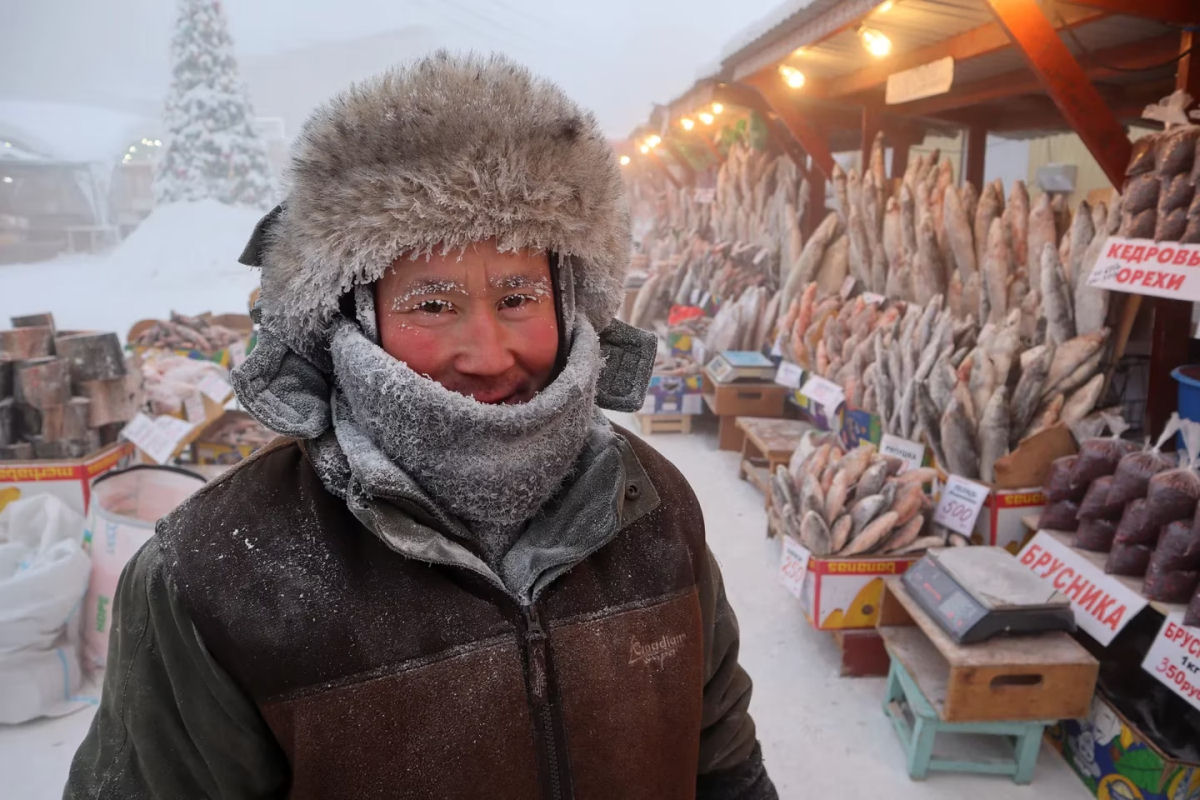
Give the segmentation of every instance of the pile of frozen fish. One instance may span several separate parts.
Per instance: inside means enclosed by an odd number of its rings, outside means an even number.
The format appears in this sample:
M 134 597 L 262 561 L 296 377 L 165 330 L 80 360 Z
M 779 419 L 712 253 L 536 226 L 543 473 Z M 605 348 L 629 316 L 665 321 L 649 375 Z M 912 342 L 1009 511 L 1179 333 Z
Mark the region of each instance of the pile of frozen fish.
M 771 482 L 771 503 L 784 532 L 796 538 L 817 557 L 880 554 L 912 554 L 930 547 L 970 544 L 965 537 L 944 531 L 930 534 L 933 503 L 923 488 L 937 476 L 933 468 L 919 468 L 902 472 L 904 461 L 880 454 L 872 444 L 863 444 L 847 453 L 833 439 L 808 434 L 795 452 L 788 467 L 778 466 Z
M 929 445 L 943 468 L 967 478 L 994 480 L 994 464 L 1025 438 L 1061 421 L 1072 427 L 1088 420 L 1100 399 L 1105 383 L 1101 367 L 1108 343 L 1109 329 L 1063 339 L 1053 336 L 1049 325 L 1034 324 L 1015 308 L 1002 321 L 978 327 L 973 317 L 957 318 L 937 294 L 925 305 L 841 294 L 820 299 L 817 284 L 810 284 L 782 322 L 784 357 L 841 385 L 848 404 L 882 417 L 884 431 Z

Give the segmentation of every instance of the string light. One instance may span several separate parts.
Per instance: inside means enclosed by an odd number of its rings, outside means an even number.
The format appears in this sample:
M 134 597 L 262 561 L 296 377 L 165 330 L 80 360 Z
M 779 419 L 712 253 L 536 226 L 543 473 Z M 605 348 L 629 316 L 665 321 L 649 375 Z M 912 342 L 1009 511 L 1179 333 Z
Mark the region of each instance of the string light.
M 656 134 L 652 134 L 646 139 L 646 144 L 651 148 L 655 148 L 660 144 L 662 140 L 660 136 Z
M 714 121 L 714 117 L 711 113 L 705 112 L 701 112 L 698 116 L 701 121 L 706 125 L 712 125 Z
M 690 131 L 694 128 L 695 122 L 691 118 L 685 117 L 680 120 L 681 125 L 686 131 Z
M 137 148 L 134 144 L 129 147 L 129 153 L 135 153 L 137 152 Z
M 638 148 L 642 154 L 647 154 L 650 152 L 650 148 L 648 144 L 643 144 Z
M 879 7 L 877 10 L 878 13 L 886 13 L 891 10 L 894 6 L 894 0 L 885 0 Z
M 720 115 L 724 110 L 724 105 L 718 102 L 714 102 L 711 107 L 711 110 L 714 115 Z
M 154 146 L 159 147 L 163 146 L 162 145 L 162 141 L 158 139 L 154 139 Z
M 779 66 L 779 72 L 786 84 L 793 89 L 798 89 L 804 86 L 806 81 L 804 74 L 799 70 L 789 65 L 784 64 Z
M 859 31 L 860 37 L 866 50 L 874 56 L 878 58 L 882 58 L 888 55 L 892 48 L 892 42 L 884 33 L 872 28 L 862 27 Z
M 620 166 L 625 166 L 629 164 L 631 160 L 628 155 L 621 155 L 619 159 Z
M 13 146 L 11 142 L 7 141 L 3 142 L 5 148 L 12 148 Z
M 13 183 L 13 178 L 10 176 L 4 176 L 2 180 L 4 184 L 9 184 Z

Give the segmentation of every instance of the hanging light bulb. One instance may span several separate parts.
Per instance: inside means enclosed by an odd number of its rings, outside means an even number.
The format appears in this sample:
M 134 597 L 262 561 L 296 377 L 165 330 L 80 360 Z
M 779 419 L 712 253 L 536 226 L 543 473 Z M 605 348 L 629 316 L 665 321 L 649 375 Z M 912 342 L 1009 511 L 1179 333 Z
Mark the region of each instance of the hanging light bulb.
M 702 112 L 698 114 L 699 119 L 706 125 L 712 125 L 714 121 L 714 116 L 710 113 L 706 112 Z
M 724 112 L 724 107 L 722 103 L 718 102 L 714 102 L 711 107 L 711 110 L 714 115 L 719 115 Z
M 9 184 L 13 183 L 14 179 L 10 176 L 4 176 L 2 180 L 4 184 Z
M 642 154 L 647 154 L 650 152 L 650 148 L 648 144 L 643 144 L 638 148 Z
M 631 160 L 628 155 L 621 155 L 619 159 L 620 166 L 625 166 L 629 164 Z
M 694 127 L 695 123 L 692 119 L 688 117 L 683 117 L 680 121 L 681 126 L 687 131 L 691 131 Z
M 793 89 L 798 89 L 804 86 L 806 80 L 803 72 L 789 65 L 784 64 L 779 66 L 779 72 L 786 84 Z
M 878 7 L 877 12 L 880 13 L 886 13 L 891 10 L 894 6 L 894 0 L 886 0 Z
M 859 31 L 860 37 L 866 50 L 874 56 L 878 58 L 882 58 L 888 55 L 892 48 L 892 43 L 890 39 L 880 31 L 872 28 L 862 27 Z
M 135 153 L 137 152 L 137 148 L 134 144 L 129 147 L 129 153 Z
M 646 143 L 650 148 L 654 148 L 658 146 L 662 141 L 661 137 L 656 134 L 652 134 L 647 138 Z
M 162 141 L 157 139 L 155 140 L 154 141 L 154 146 L 159 147 L 163 146 L 162 145 Z

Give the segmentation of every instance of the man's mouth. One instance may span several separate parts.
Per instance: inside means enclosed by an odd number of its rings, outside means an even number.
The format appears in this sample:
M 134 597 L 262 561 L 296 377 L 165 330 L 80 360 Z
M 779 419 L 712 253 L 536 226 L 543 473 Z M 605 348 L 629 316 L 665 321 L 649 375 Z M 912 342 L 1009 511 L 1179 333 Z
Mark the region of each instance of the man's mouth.
M 468 395 L 480 403 L 497 405 L 504 404 L 518 404 L 526 402 L 531 398 L 526 386 L 522 385 L 515 387 L 506 387 L 502 389 L 472 392 Z

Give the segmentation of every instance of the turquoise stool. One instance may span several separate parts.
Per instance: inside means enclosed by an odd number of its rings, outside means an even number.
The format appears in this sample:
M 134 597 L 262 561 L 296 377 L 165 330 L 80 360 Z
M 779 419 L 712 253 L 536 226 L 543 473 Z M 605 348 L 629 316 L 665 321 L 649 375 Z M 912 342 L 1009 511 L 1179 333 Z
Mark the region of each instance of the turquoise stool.
M 892 722 L 907 754 L 907 764 L 910 778 L 923 781 L 930 770 L 1003 775 L 1011 776 L 1016 784 L 1027 784 L 1031 782 L 1044 730 L 1052 721 L 943 722 L 915 681 L 898 659 L 893 656 L 888 676 L 887 691 L 883 709 Z M 1010 759 L 990 759 L 983 761 L 961 761 L 933 758 L 934 739 L 938 733 L 991 735 L 1009 737 L 1014 748 L 1014 757 Z M 910 726 L 905 707 L 913 715 L 914 723 Z

